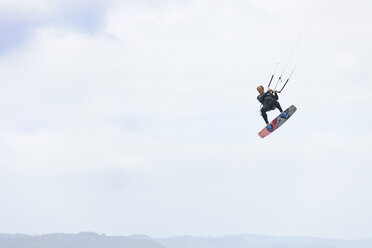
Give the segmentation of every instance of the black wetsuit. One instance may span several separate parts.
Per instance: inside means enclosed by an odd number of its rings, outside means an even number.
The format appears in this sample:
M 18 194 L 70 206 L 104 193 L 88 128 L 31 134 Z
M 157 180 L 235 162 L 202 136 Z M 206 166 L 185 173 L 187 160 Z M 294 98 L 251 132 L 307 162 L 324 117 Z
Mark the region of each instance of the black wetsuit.
M 267 92 L 257 97 L 258 101 L 264 106 L 261 108 L 261 112 L 262 116 L 266 123 L 266 124 L 270 123 L 268 121 L 266 112 L 273 110 L 276 108 L 277 108 L 281 111 L 279 112 L 283 112 L 283 111 L 278 101 L 277 101 L 279 98 L 277 93 L 273 93 L 269 91 L 267 91 Z

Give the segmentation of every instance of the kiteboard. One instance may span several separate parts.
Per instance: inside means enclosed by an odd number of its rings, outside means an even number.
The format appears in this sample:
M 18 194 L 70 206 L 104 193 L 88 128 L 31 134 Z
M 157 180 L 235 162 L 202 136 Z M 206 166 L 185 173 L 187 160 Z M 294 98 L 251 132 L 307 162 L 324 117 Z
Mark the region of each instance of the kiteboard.
M 295 112 L 298 109 L 293 105 L 292 105 L 288 108 L 281 114 L 277 117 L 268 125 L 259 132 L 258 135 L 262 138 L 266 137 L 268 135 L 273 132 L 286 122 Z

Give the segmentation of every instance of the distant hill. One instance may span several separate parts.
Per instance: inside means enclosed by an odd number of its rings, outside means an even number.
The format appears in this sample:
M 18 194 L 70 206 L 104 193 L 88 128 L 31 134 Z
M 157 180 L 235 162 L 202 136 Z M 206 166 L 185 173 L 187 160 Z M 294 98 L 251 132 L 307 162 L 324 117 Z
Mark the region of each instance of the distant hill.
M 241 235 L 218 237 L 196 237 L 186 236 L 155 239 L 145 235 L 119 236 L 107 236 L 103 234 L 92 233 L 69 234 L 54 234 L 34 236 L 19 234 L 14 235 L 6 234 L 0 234 L 0 248 L 372 248 L 372 240 L 365 240 L 351 241 L 327 239 L 307 237 L 280 237 L 260 235 Z
M 143 235 L 137 235 L 129 237 L 110 236 L 95 234 L 97 233 L 81 233 L 77 234 L 53 234 L 37 236 L 21 235 L 14 235 L 0 234 L 0 248 L 165 248 L 165 247 Z
M 192 237 L 188 236 L 180 237 L 174 237 L 163 239 L 158 239 L 156 240 L 167 248 L 372 248 L 372 240 L 349 241 L 306 237 L 280 237 L 260 235 L 232 235 L 234 236 L 214 237 Z

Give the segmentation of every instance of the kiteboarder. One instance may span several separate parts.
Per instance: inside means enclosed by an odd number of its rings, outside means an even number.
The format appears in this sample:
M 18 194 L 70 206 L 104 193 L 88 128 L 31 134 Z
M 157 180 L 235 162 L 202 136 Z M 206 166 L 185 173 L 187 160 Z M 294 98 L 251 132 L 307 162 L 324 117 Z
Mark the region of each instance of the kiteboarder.
M 264 91 L 264 87 L 261 85 L 256 88 L 260 95 L 257 96 L 258 101 L 262 104 L 261 110 L 261 114 L 263 118 L 267 125 L 269 125 L 266 112 L 273 110 L 277 108 L 282 114 L 283 112 L 279 102 L 277 101 L 279 98 L 277 92 L 279 91 L 270 89 L 266 92 Z

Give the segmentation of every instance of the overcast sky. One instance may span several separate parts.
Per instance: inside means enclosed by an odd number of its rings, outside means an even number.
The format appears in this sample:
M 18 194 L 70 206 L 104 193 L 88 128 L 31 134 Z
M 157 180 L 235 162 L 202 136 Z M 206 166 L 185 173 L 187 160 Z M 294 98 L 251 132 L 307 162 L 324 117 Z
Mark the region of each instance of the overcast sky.
M 285 75 L 298 65 L 293 78 L 280 96 L 280 103 L 284 108 L 294 104 L 298 109 L 295 115 L 275 133 L 262 140 L 257 134 L 265 124 L 259 113 L 256 86 L 268 82 L 277 62 L 281 71 L 314 5 L 316 0 L 234 0 L 146 1 L 56 0 L 0 0 L 0 233 L 37 233 L 90 231 L 124 235 L 142 233 L 158 237 L 173 235 L 221 235 L 247 233 L 278 235 L 302 235 L 349 239 L 372 238 L 372 164 L 370 159 L 372 136 L 370 128 L 371 114 L 372 2 L 367 0 L 341 1 L 328 0 L 319 2 Z M 277 115 L 278 111 L 269 112 L 270 120 Z

